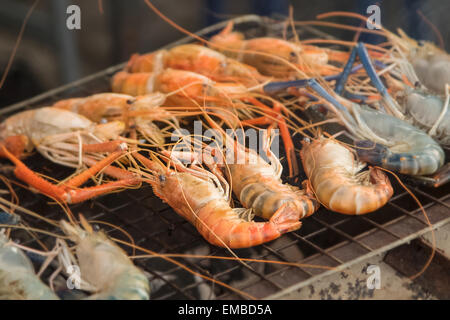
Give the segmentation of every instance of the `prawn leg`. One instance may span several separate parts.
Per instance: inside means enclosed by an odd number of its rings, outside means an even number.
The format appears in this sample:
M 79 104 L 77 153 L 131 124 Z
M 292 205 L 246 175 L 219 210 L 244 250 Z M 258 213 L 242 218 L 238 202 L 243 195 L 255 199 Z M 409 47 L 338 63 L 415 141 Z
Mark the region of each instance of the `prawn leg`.
M 126 145 L 123 141 L 117 140 L 112 140 L 114 141 L 102 142 L 104 143 L 84 144 L 82 146 L 82 151 L 85 152 L 114 152 L 120 150 L 126 150 Z
M 433 186 L 431 187 L 437 188 L 442 186 L 449 182 L 450 182 L 450 163 L 448 163 L 445 165 L 434 174 L 431 176 L 417 176 L 412 179 L 415 183 L 424 184 L 422 185 L 429 186 Z
M 294 177 L 298 175 L 299 171 L 298 163 L 294 147 L 291 136 L 288 129 L 285 119 L 281 115 L 282 104 L 276 103 L 272 109 L 265 105 L 255 98 L 248 97 L 245 99 L 259 107 L 264 111 L 270 112 L 268 116 L 264 116 L 259 118 L 247 120 L 243 120 L 242 123 L 244 125 L 265 124 L 277 122 L 280 132 L 286 151 L 288 163 L 290 177 Z
M 105 158 L 99 161 L 94 165 L 80 174 L 70 179 L 66 184 L 61 186 L 53 184 L 39 176 L 14 155 L 10 152 L 2 145 L 0 145 L 0 150 L 16 167 L 14 172 L 16 177 L 27 183 L 32 187 L 42 193 L 59 201 L 67 203 L 78 203 L 92 198 L 118 189 L 123 187 L 127 187 L 138 184 L 141 181 L 136 177 L 131 175 L 127 178 L 103 184 L 98 186 L 76 189 L 75 188 L 86 182 L 89 178 L 108 166 L 124 154 L 124 151 L 115 151 Z
M 433 186 L 437 188 L 449 182 L 450 180 L 450 163 L 448 163 L 439 170 L 432 176 L 433 182 L 434 180 Z
M 291 88 L 305 87 L 307 83 L 308 79 L 298 79 L 300 80 L 282 81 L 270 82 L 263 87 L 263 92 L 267 94 L 272 94 Z M 341 79 L 344 75 L 344 72 L 346 72 L 346 77 L 357 72 L 358 71 L 363 68 L 363 64 L 359 64 L 350 69 L 352 65 L 351 63 L 347 70 L 337 74 L 323 77 L 324 81 L 332 81 Z

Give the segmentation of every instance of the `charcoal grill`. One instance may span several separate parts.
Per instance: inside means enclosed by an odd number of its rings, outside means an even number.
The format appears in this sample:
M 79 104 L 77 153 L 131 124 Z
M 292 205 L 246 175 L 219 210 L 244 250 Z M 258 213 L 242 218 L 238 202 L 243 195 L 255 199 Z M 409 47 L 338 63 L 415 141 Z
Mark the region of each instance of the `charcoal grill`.
M 275 298 L 308 285 L 316 280 L 408 242 L 431 230 L 422 213 L 409 194 L 392 179 L 395 192 L 394 197 L 381 210 L 362 216 L 348 216 L 334 213 L 322 208 L 311 217 L 304 220 L 302 228 L 267 244 L 248 249 L 233 250 L 238 257 L 329 266 L 335 269 L 328 270 L 305 267 L 249 262 L 245 265 L 237 261 L 187 258 L 175 258 L 180 262 L 199 273 L 224 282 L 257 298 Z M 120 226 L 132 235 L 136 244 L 159 253 L 182 253 L 224 256 L 232 256 L 227 250 L 209 245 L 191 225 L 153 195 L 150 187 L 144 185 L 139 189 L 108 195 L 71 207 L 74 214 L 81 213 L 90 220 L 100 220 Z M 150 282 L 159 289 L 152 291 L 152 299 L 239 299 L 247 297 L 205 280 L 159 258 L 135 259 L 135 262 L 150 275 Z M 60 99 L 88 95 L 109 90 L 110 77 L 125 65 L 121 64 L 1 110 L 0 116 L 5 117 L 13 113 L 27 109 L 51 104 Z M 436 189 L 407 184 L 425 207 L 433 229 L 439 228 L 450 221 L 450 208 L 449 185 Z M 235 19 L 235 28 L 244 32 L 248 37 L 280 35 L 284 25 L 262 17 L 250 15 Z M 60 219 L 65 217 L 59 206 L 49 203 L 47 198 L 16 186 L 15 190 L 20 197 L 21 205 L 52 219 Z M 71 170 L 51 163 L 39 155 L 33 155 L 25 161 L 33 169 L 56 178 L 64 178 L 71 174 Z M 39 247 L 36 241 L 23 231 L 14 231 L 13 237 L 27 245 Z M 51 230 L 43 221 L 25 216 L 23 221 L 35 227 Z M 220 23 L 197 33 L 203 36 L 209 36 L 223 28 L 226 23 Z M 130 240 L 121 233 L 107 225 L 97 224 L 117 239 Z M 327 36 L 322 32 L 310 27 L 300 27 L 297 32 L 302 36 L 309 34 Z M 55 240 L 47 236 L 40 236 L 40 240 L 50 246 Z M 169 45 L 172 46 L 193 40 L 188 37 Z M 124 247 L 130 254 L 130 248 Z M 2 161 L 2 166 L 9 163 Z

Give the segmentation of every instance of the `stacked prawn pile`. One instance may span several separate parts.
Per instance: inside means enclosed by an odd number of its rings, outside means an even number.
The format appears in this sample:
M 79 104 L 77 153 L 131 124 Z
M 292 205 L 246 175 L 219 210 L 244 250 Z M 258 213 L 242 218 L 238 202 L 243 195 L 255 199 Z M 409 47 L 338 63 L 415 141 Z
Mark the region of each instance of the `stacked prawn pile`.
M 381 46 L 352 42 L 319 39 L 298 41 L 275 38 L 245 39 L 230 23 L 222 32 L 201 44 L 187 44 L 142 55 L 134 54 L 124 69 L 113 76 L 110 92 L 59 101 L 52 105 L 15 114 L 0 124 L 0 156 L 14 163 L 16 177 L 44 195 L 66 205 L 81 202 L 108 193 L 150 184 L 154 194 L 192 224 L 209 243 L 230 249 L 257 246 L 300 228 L 321 205 L 337 214 L 360 215 L 378 210 L 393 196 L 393 190 L 386 171 L 409 175 L 437 188 L 449 180 L 448 167 L 442 147 L 450 144 L 449 78 L 450 56 L 428 43 L 422 45 L 402 33 L 398 36 L 384 29 L 375 32 L 388 40 Z M 133 264 L 119 247 L 102 233 L 94 231 L 81 216 L 81 227 L 73 218 L 58 225 L 68 238 L 59 241 L 52 254 L 65 266 L 76 260 L 82 269 L 84 290 L 93 292 L 92 298 L 149 298 L 149 286 L 145 274 Z M 27 257 L 4 235 L 0 236 L 0 254 L 10 257 L 0 260 L 0 282 L 7 284 L 20 283 L 21 288 L 12 289 L 28 298 L 58 298 L 33 272 Z M 21 159 L 34 149 L 50 161 L 77 169 L 77 174 L 60 184 L 53 184 L 28 168 Z M 264 139 L 261 153 L 247 147 L 230 133 L 243 127 L 261 129 Z M 186 131 L 193 120 L 202 121 L 204 126 L 215 130 L 225 144 L 206 143 Z M 284 148 L 285 168 L 270 149 L 275 127 L 279 129 Z M 308 179 L 289 184 L 281 179 L 283 169 L 296 178 L 302 169 Z M 322 122 L 314 123 L 302 113 L 311 107 L 323 116 Z M 100 173 L 113 179 L 94 186 L 82 186 Z M 320 126 L 330 122 L 338 123 L 342 130 L 333 136 Z M 74 242 L 76 250 L 69 250 L 66 241 Z M 343 143 L 340 138 L 346 136 L 353 144 Z M 9 225 L 18 222 L 8 216 Z M 192 144 L 180 148 L 188 139 Z M 179 139 L 173 142 L 174 132 Z

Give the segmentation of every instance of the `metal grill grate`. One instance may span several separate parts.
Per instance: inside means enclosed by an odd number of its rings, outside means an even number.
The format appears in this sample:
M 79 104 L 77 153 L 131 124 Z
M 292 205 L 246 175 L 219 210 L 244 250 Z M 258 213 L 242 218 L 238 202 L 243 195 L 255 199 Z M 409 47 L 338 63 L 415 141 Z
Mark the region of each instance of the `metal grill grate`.
M 421 211 L 406 191 L 393 181 L 395 195 L 386 206 L 376 212 L 361 216 L 347 216 L 334 213 L 322 208 L 312 216 L 304 220 L 300 230 L 285 235 L 274 241 L 254 248 L 233 250 L 240 257 L 336 267 L 332 270 L 250 262 L 244 265 L 237 261 L 187 258 L 176 258 L 182 263 L 199 273 L 224 282 L 257 298 L 276 298 L 286 292 L 306 286 L 314 280 L 402 244 L 428 231 L 429 227 Z M 149 185 L 142 188 L 105 196 L 71 207 L 75 214 L 81 213 L 89 219 L 105 221 L 120 226 L 132 235 L 136 244 L 154 251 L 167 254 L 182 253 L 224 256 L 231 256 L 227 250 L 209 245 L 190 224 L 154 196 Z M 232 291 L 192 275 L 181 268 L 159 258 L 136 259 L 137 264 L 149 273 L 151 282 L 159 290 L 153 290 L 152 299 L 220 299 L 247 298 Z M 29 108 L 47 105 L 63 98 L 86 95 L 109 90 L 110 76 L 124 66 L 119 65 L 81 80 L 4 109 L 0 114 L 4 116 Z M 409 186 L 424 206 L 435 229 L 449 222 L 450 203 L 449 184 L 437 189 Z M 48 203 L 48 199 L 17 187 L 16 191 L 20 197 L 21 205 L 52 219 L 64 218 L 64 214 L 60 207 Z M 237 19 L 234 26 L 252 36 L 278 33 L 280 25 L 266 23 L 264 19 L 256 16 L 247 16 Z M 39 154 L 26 159 L 26 164 L 36 171 L 58 178 L 64 178 L 71 174 L 71 170 L 54 164 L 44 159 Z M 39 245 L 24 231 L 14 231 L 14 238 L 33 247 Z M 33 227 L 52 230 L 39 219 L 24 217 L 24 221 Z M 127 237 L 115 229 L 98 224 L 112 236 L 127 241 Z M 223 28 L 223 23 L 199 32 L 205 36 Z M 51 247 L 54 239 L 43 235 L 40 239 Z M 311 29 L 301 29 L 300 32 L 316 32 Z M 175 44 L 191 41 L 188 37 Z M 1 161 L 2 166 L 8 163 Z

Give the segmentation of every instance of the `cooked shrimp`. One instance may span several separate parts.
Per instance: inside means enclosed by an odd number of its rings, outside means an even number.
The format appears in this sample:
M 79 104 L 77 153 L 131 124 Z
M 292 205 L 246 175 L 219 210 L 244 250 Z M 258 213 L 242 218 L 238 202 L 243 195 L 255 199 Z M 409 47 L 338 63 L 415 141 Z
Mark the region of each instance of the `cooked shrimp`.
M 127 144 L 117 139 L 125 127 L 124 122 L 116 121 L 105 124 L 96 124 L 79 114 L 65 110 L 49 107 L 40 108 L 21 112 L 11 116 L 0 124 L 0 157 L 8 158 L 15 166 L 15 175 L 39 191 L 59 201 L 70 203 L 80 202 L 98 195 L 115 190 L 122 187 L 140 184 L 136 176 L 126 170 L 109 165 L 125 154 L 128 148 Z M 70 167 L 79 168 L 84 164 L 90 166 L 90 168 L 73 177 L 62 185 L 54 185 L 41 177 L 27 167 L 19 158 L 25 150 L 31 151 L 35 147 L 43 156 L 53 162 Z M 120 180 L 88 188 L 77 188 L 102 169 L 107 174 Z M 111 153 L 107 157 L 103 154 L 107 152 Z
M 81 220 L 84 230 L 81 227 L 72 225 L 65 221 L 61 221 L 61 228 L 70 238 L 76 245 L 76 262 L 80 269 L 80 274 L 83 280 L 87 282 L 90 286 L 88 290 L 95 293 L 87 298 L 89 299 L 102 300 L 149 300 L 150 291 L 149 281 L 143 271 L 135 266 L 123 250 L 119 247 L 101 231 L 95 232 L 85 220 Z M 67 256 L 68 251 L 61 251 Z M 63 262 L 73 262 L 62 259 Z
M 298 77 L 298 71 L 288 64 L 282 61 L 287 61 L 293 64 L 307 74 L 314 70 L 325 76 L 338 73 L 340 69 L 327 63 L 331 60 L 337 60 L 342 63 L 348 58 L 348 53 L 335 51 L 310 45 L 303 45 L 277 38 L 267 37 L 248 39 L 246 40 L 242 34 L 238 32 L 231 32 L 233 25 L 231 21 L 224 30 L 210 39 L 211 46 L 238 60 L 255 67 L 260 72 L 265 75 L 280 78 L 292 78 Z
M 393 189 L 387 176 L 380 169 L 372 168 L 365 171 L 361 170 L 367 165 L 355 159 L 354 153 L 349 148 L 344 146 L 333 139 L 327 139 L 323 137 L 319 137 L 311 142 L 308 140 L 303 140 L 303 146 L 300 153 L 304 169 L 310 184 L 319 202 L 331 210 L 337 212 L 351 215 L 368 213 L 377 210 L 386 204 L 393 194 Z
M 124 71 L 135 73 L 138 72 L 153 72 L 157 74 L 161 72 L 165 69 L 174 69 L 190 71 L 206 76 L 217 81 L 227 81 L 232 80 L 250 86 L 254 86 L 269 79 L 259 74 L 255 68 L 227 57 L 220 53 L 207 47 L 195 44 L 184 44 L 172 48 L 168 50 L 161 50 L 148 54 L 140 55 L 136 54 L 131 57 Z
M 36 274 L 32 263 L 22 250 L 11 244 L 0 229 L 0 300 L 10 300 L 58 300 L 58 298 L 54 292 L 46 285 L 42 281 Z
M 154 122 L 160 121 L 163 122 L 169 122 L 174 128 L 177 127 L 177 122 L 173 115 L 168 111 L 160 107 L 165 101 L 167 95 L 157 92 L 141 96 L 135 97 L 126 94 L 108 93 L 102 93 L 82 98 L 74 98 L 61 100 L 54 104 L 53 107 L 72 111 L 85 117 L 94 122 L 99 123 L 105 120 L 113 120 L 130 121 L 135 124 L 138 131 L 149 141 L 160 145 L 164 143 L 164 135 Z
M 286 220 L 282 212 L 277 212 L 266 222 L 255 222 L 248 219 L 249 211 L 241 208 L 230 208 L 228 193 L 223 190 L 228 188 L 226 181 L 219 181 L 218 177 L 206 170 L 196 166 L 186 167 L 179 162 L 175 162 L 176 170 L 169 169 L 154 161 L 149 160 L 140 154 L 135 154 L 136 158 L 144 164 L 151 172 L 148 182 L 152 185 L 155 194 L 174 209 L 178 213 L 192 224 L 207 241 L 214 245 L 231 248 L 244 248 L 258 245 L 276 239 L 285 233 L 298 229 L 302 224 L 298 221 Z
M 191 99 L 201 101 L 212 102 L 216 104 L 225 103 L 228 95 L 238 95 L 242 96 L 249 93 L 248 89 L 241 85 L 233 83 L 219 83 L 212 80 L 207 77 L 197 73 L 188 71 L 172 69 L 167 69 L 158 74 L 150 72 L 133 73 L 121 72 L 116 73 L 112 79 L 112 88 L 114 92 L 128 94 L 134 96 L 144 95 L 156 92 L 160 92 L 168 95 L 167 100 L 167 104 L 180 105 L 193 105 Z
M 243 164 L 238 164 L 234 162 L 226 163 L 229 170 L 225 170 L 229 175 L 233 191 L 241 203 L 246 208 L 252 208 L 256 215 L 268 219 L 275 214 L 279 213 L 284 216 L 289 217 L 294 221 L 310 216 L 318 209 L 318 204 L 313 195 L 308 189 L 304 190 L 282 182 L 281 177 L 282 167 L 275 155 L 269 150 L 269 154 L 270 164 L 264 160 L 253 150 L 247 150 L 249 159 L 247 163 Z

